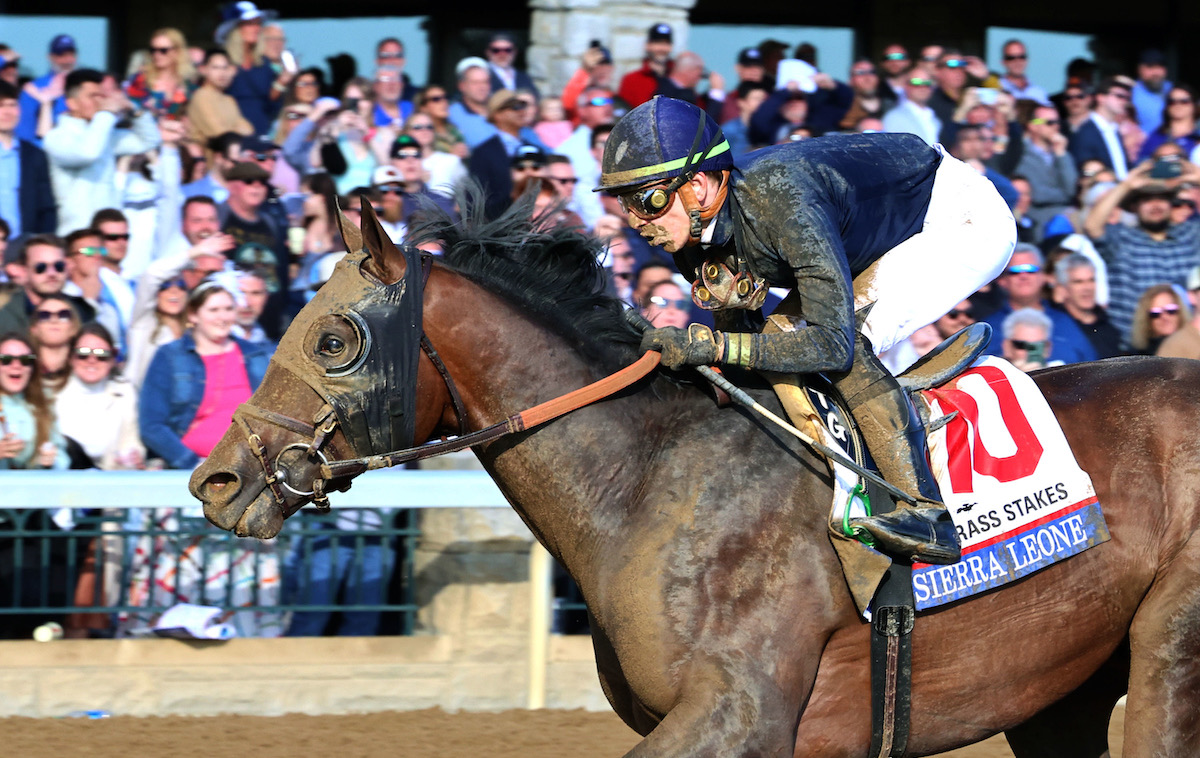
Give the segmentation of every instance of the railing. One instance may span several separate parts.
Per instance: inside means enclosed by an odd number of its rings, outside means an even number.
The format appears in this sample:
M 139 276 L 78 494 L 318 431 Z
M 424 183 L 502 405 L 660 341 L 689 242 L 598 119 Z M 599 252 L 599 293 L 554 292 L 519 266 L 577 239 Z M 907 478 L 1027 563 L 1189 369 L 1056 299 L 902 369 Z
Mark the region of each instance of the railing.
M 415 613 L 412 561 L 418 533 L 414 509 L 452 507 L 507 507 L 507 503 L 483 471 L 379 471 L 356 482 L 351 491 L 337 495 L 333 512 L 323 515 L 309 509 L 287 521 L 279 537 L 269 541 L 246 540 L 210 526 L 187 491 L 188 472 L 114 472 L 86 471 L 57 474 L 13 471 L 0 474 L 0 637 L 21 636 L 44 617 L 70 615 L 73 628 L 104 628 L 124 636 L 145 633 L 156 616 L 179 602 L 220 607 L 242 636 L 279 634 L 289 612 L 294 632 L 320 634 L 330 614 L 339 613 L 345 633 L 361 633 L 378 621 L 378 633 L 411 634 Z M 338 599 L 331 591 L 330 574 L 346 576 L 352 590 Z

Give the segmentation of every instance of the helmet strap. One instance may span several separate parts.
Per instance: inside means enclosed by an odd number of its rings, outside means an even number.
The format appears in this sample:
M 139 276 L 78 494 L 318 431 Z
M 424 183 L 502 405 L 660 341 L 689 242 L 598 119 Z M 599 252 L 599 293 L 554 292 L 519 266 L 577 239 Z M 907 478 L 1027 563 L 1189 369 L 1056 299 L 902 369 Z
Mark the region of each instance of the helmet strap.
M 678 194 L 690 219 L 689 236 L 689 244 L 699 244 L 704 225 L 715 216 L 723 204 L 727 195 L 728 189 L 729 171 L 721 171 L 721 179 L 710 202 L 704 206 L 700 205 L 690 181 L 683 183 L 678 190 Z

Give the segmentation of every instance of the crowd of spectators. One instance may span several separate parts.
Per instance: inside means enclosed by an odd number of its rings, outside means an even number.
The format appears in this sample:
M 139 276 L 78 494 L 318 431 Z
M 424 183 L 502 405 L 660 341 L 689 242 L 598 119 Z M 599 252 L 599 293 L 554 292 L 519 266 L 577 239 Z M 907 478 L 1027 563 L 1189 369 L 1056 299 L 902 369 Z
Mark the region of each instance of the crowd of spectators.
M 980 59 L 934 43 L 914 50 L 894 43 L 838 72 L 822 71 L 813 45 L 788 46 L 772 40 L 736 53 L 736 83 L 708 70 L 700 52 L 676 49 L 669 24 L 650 27 L 640 67 L 618 72 L 603 40 L 593 41 L 562 91 L 542 91 L 521 67 L 517 36 L 500 32 L 454 68 L 454 81 L 414 83 L 405 71 L 404 41 L 390 36 L 377 40 L 372 71 L 298 67 L 274 12 L 241 1 L 226 7 L 212 44 L 171 28 L 158 29 L 119 73 L 77 68 L 75 40 L 68 32 L 53 38 L 43 75 L 23 81 L 17 72 L 41 67 L 0 46 L 0 468 L 192 468 L 212 450 L 237 406 L 252 394 L 285 327 L 346 252 L 335 221 L 338 206 L 354 221 L 363 203 L 371 203 L 392 240 L 402 242 L 426 202 L 457 215 L 455 191 L 471 178 L 482 187 L 485 213 L 501 214 L 526 192 L 536 192 L 541 223 L 572 225 L 603 240 L 612 292 L 658 325 L 711 322 L 672 263 L 627 226 L 618 202 L 593 191 L 611 126 L 624 112 L 656 95 L 687 99 L 720 122 L 735 154 L 833 133 L 911 132 L 939 144 L 992 180 L 1015 214 L 1021 243 L 1002 276 L 886 357 L 897 369 L 971 322 L 985 319 L 996 331 L 990 350 L 1028 368 L 1135 352 L 1200 357 L 1200 240 L 1197 99 L 1193 87 L 1169 80 L 1162 52 L 1145 50 L 1134 72 L 1100 78 L 1089 60 L 1072 61 L 1064 82 L 1032 82 L 1027 75 L 1028 51 L 1019 39 L 1004 44 L 1002 70 L 993 71 Z

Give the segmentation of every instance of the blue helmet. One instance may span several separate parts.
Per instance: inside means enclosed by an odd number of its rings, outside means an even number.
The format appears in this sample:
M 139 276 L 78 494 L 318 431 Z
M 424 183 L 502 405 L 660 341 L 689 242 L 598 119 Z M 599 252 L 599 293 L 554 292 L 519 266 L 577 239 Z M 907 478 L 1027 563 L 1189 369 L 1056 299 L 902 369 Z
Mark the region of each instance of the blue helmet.
M 669 191 L 701 172 L 732 169 L 733 165 L 730 147 L 717 123 L 698 107 L 684 101 L 657 95 L 649 101 L 633 109 L 615 124 L 604 150 L 600 184 L 594 191 L 616 192 L 622 189 L 678 177 Z

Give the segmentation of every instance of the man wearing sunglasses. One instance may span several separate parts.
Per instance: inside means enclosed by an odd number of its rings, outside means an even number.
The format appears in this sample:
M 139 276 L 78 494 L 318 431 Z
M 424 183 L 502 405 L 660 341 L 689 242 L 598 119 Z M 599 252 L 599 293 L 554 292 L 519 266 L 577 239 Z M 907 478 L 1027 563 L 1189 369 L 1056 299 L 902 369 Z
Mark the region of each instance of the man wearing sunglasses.
M 1043 88 L 1033 83 L 1027 75 L 1028 53 L 1026 46 L 1019 39 L 1011 39 L 1002 44 L 1002 62 L 1005 73 L 996 80 L 999 88 L 1012 95 L 1016 99 L 1032 100 L 1040 104 L 1049 105 L 1050 101 L 1048 94 Z
M 22 288 L 0 294 L 0 334 L 11 332 L 27 332 L 35 309 L 47 297 L 64 298 L 72 302 L 84 323 L 93 320 L 96 312 L 84 299 L 64 292 L 68 279 L 68 263 L 62 241 L 52 235 L 36 235 L 26 239 L 17 258 L 18 264 L 24 268 L 24 284 Z
M 222 232 L 233 238 L 234 249 L 227 255 L 237 266 L 252 271 L 262 277 L 270 294 L 261 321 L 263 328 L 272 340 L 278 341 L 283 331 L 285 314 L 290 306 L 304 303 L 288 303 L 290 252 L 286 243 L 286 227 L 280 227 L 277 221 L 264 208 L 269 192 L 269 173 L 254 162 L 240 162 L 233 165 L 225 177 L 229 194 L 228 200 L 217 207 Z
M 861 524 L 887 552 L 932 563 L 954 563 L 961 557 L 957 537 L 928 465 L 924 428 L 900 386 L 875 355 L 929 324 L 997 275 L 1007 262 L 1014 243 L 1015 226 L 1011 213 L 990 182 L 962 163 L 913 136 L 885 134 L 835 135 L 761 148 L 734 162 L 719 127 L 694 105 L 656 97 L 619 120 L 607 141 L 599 190 L 619 197 L 629 224 L 652 243 L 674 254 L 677 267 L 693 284 L 693 302 L 714 313 L 717 332 L 700 325 L 648 330 L 641 347 L 661 351 L 665 368 L 719 364 L 786 373 L 826 372 L 846 399 L 884 476 L 908 495 L 910 503 L 889 514 L 863 519 Z M 799 329 L 765 334 L 753 327 L 771 286 L 794 290 L 776 311 L 791 316 Z
M 671 58 L 673 39 L 672 29 L 667 23 L 657 23 L 649 29 L 645 48 L 645 56 L 640 68 L 626 74 L 622 79 L 618 88 L 618 96 L 631 108 L 645 103 L 652 97 L 658 86 L 659 79 L 668 75 L 673 67 L 673 62 Z
M 64 292 L 83 298 L 95 310 L 95 320 L 105 327 L 113 338 L 119 354 L 125 344 L 125 335 L 131 318 L 134 298 L 132 290 L 124 280 L 103 268 L 103 261 L 108 254 L 102 236 L 96 229 L 87 228 L 74 231 L 65 239 L 68 267 L 68 281 L 64 286 Z
M 540 95 L 532 79 L 527 72 L 516 68 L 514 64 L 518 53 L 514 36 L 507 33 L 501 32 L 492 35 L 485 50 L 485 55 L 488 62 L 490 87 L 492 94 L 502 89 L 515 90 L 529 90 L 540 99 Z
M 1074 159 L 1068 151 L 1068 140 L 1062 130 L 1058 110 L 1051 105 L 1039 105 L 1033 109 L 1025 122 L 1023 152 L 1013 175 L 1027 178 L 1031 189 L 1031 206 L 1027 214 L 1033 222 L 1035 238 L 1041 239 L 1043 226 L 1056 215 L 1068 212 L 1074 203 L 1078 174 Z
M 1094 105 L 1088 120 L 1083 123 L 1070 135 L 1068 148 L 1077 166 L 1081 166 L 1088 160 L 1098 160 L 1114 171 L 1118 179 L 1123 179 L 1129 174 L 1130 158 L 1126 152 L 1119 130 L 1120 124 L 1127 119 L 1127 112 L 1131 95 L 1130 84 L 1126 78 L 1108 77 L 1101 82 L 1094 95 Z
M 933 80 L 925 77 L 918 68 L 914 68 L 913 73 L 906 78 L 904 85 L 905 98 L 885 113 L 882 120 L 885 131 L 891 133 L 905 133 L 914 134 L 922 138 L 927 144 L 932 145 L 938 141 L 942 123 L 938 116 L 928 104 L 933 94 Z

